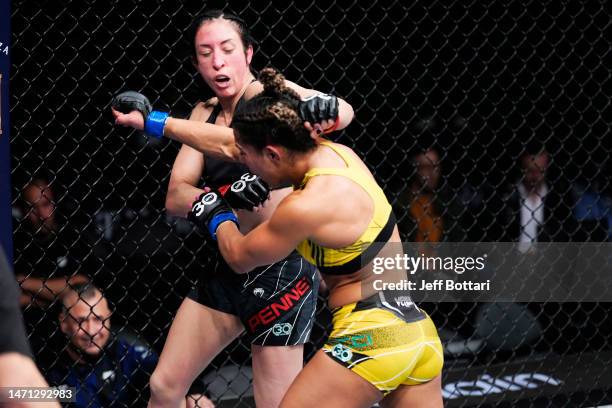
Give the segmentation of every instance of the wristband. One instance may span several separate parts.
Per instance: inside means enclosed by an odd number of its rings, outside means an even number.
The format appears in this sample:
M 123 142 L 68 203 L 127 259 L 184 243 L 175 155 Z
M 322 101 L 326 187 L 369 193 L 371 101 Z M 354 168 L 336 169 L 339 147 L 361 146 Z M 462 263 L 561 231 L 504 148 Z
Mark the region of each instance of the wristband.
M 168 112 L 152 111 L 148 116 L 145 121 L 145 133 L 150 136 L 160 139 L 163 137 L 164 129 L 166 121 L 169 116 Z
M 211 236 L 215 241 L 217 240 L 216 231 L 220 224 L 226 221 L 230 221 L 234 222 L 239 227 L 238 219 L 233 212 L 223 212 L 213 217 L 208 224 L 208 229 Z

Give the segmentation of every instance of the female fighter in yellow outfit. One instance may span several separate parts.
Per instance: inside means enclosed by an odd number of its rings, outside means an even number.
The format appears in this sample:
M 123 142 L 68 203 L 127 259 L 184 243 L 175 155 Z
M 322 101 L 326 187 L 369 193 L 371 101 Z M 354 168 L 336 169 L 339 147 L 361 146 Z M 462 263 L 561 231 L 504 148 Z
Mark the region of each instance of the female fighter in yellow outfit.
M 244 235 L 240 231 L 229 207 L 215 190 L 202 195 L 194 204 L 191 216 L 217 238 L 221 254 L 235 272 L 244 273 L 258 266 L 277 262 L 296 248 L 302 256 L 319 267 L 330 290 L 329 305 L 333 312 L 333 330 L 323 350 L 319 351 L 298 376 L 283 399 L 281 407 L 369 407 L 380 399 L 383 406 L 414 407 L 442 407 L 440 375 L 443 363 L 442 348 L 435 327 L 429 317 L 411 302 L 406 302 L 407 306 L 390 305 L 382 294 L 362 295 L 362 283 L 372 274 L 367 265 L 377 254 L 375 242 L 400 242 L 391 208 L 383 192 L 366 166 L 350 148 L 326 141 L 318 145 L 306 129 L 298 111 L 299 96 L 284 86 L 283 76 L 267 68 L 259 78 L 264 85 L 264 92 L 241 106 L 235 114 L 232 123 L 241 159 L 254 173 L 260 176 L 273 187 L 291 182 L 295 190 L 283 199 L 270 219 Z

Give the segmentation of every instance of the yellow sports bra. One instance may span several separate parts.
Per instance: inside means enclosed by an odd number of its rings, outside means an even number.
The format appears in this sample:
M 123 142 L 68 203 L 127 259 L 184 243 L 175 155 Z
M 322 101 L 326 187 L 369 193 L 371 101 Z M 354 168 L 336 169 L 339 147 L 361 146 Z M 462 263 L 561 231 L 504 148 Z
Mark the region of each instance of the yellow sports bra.
M 384 193 L 371 176 L 363 171 L 351 156 L 341 151 L 330 142 L 325 141 L 320 143 L 330 148 L 343 159 L 346 164 L 347 168 L 313 168 L 306 173 L 299 188 L 302 189 L 312 177 L 323 175 L 336 175 L 348 178 L 363 188 L 370 196 L 374 203 L 374 214 L 366 229 L 356 242 L 343 248 L 331 248 L 323 247 L 310 240 L 304 240 L 297 247 L 297 251 L 308 261 L 316 265 L 322 273 L 337 275 L 350 274 L 357 271 L 372 260 L 391 236 L 396 222 L 390 205 Z M 375 242 L 381 245 L 371 245 Z

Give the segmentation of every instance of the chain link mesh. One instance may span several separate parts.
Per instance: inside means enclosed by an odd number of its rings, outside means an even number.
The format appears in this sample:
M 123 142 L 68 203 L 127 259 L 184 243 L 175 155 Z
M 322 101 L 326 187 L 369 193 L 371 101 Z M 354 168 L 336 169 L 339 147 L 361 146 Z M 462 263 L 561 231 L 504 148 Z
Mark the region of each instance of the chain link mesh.
M 612 222 L 610 107 L 611 74 L 610 9 L 604 1 L 520 2 L 406 2 L 379 0 L 373 2 L 287 3 L 250 4 L 230 10 L 247 20 L 257 41 L 253 67 L 274 66 L 301 85 L 340 95 L 354 106 L 356 118 L 338 139 L 356 150 L 368 164 L 395 207 L 404 240 L 411 241 L 420 234 L 438 234 L 441 241 L 517 241 L 520 234 L 507 214 L 521 174 L 522 152 L 544 146 L 550 159 L 546 182 L 557 198 L 546 215 L 553 221 L 546 238 L 551 241 L 608 241 Z M 183 220 L 165 215 L 164 204 L 170 171 L 179 146 L 170 140 L 155 141 L 113 126 L 108 103 L 120 90 L 133 89 L 144 92 L 158 110 L 170 109 L 174 116 L 185 117 L 196 102 L 210 96 L 192 66 L 186 30 L 199 12 L 216 4 L 156 2 L 33 1 L 15 0 L 12 7 L 11 143 L 16 246 L 16 273 L 47 279 L 61 274 L 53 247 L 75 255 L 77 261 L 72 273 L 90 276 L 113 304 L 113 326 L 160 352 L 179 304 L 212 254 L 200 250 L 205 236 Z M 500 373 L 510 375 L 512 361 L 522 369 L 552 354 L 558 359 L 598 351 L 609 359 L 610 305 L 601 303 L 520 305 L 519 316 L 532 316 L 542 328 L 537 342 L 526 344 L 515 339 L 519 325 L 509 305 L 425 304 L 438 326 L 446 348 L 445 383 L 465 381 L 478 388 L 469 373 L 481 367 L 502 367 Z M 31 210 L 23 199 L 23 188 L 41 175 L 50 182 L 60 232 L 51 242 L 38 240 L 27 226 Z M 235 405 L 246 404 L 247 390 L 225 369 L 250 366 L 249 345 L 238 339 L 214 361 L 205 380 L 221 383 L 217 400 L 236 394 Z M 57 329 L 55 309 L 35 307 L 33 302 L 24 307 L 36 353 L 53 363 L 63 350 L 44 340 Z M 322 343 L 329 325 L 329 312 L 320 301 L 317 324 L 307 351 L 309 357 Z M 414 201 L 420 197 L 435 210 L 429 228 L 416 216 Z M 490 319 L 509 322 L 508 333 L 492 326 L 483 331 Z M 545 394 L 544 387 L 532 392 L 532 399 Z M 591 383 L 599 386 L 604 377 L 594 376 Z M 439 182 L 433 180 L 440 165 Z

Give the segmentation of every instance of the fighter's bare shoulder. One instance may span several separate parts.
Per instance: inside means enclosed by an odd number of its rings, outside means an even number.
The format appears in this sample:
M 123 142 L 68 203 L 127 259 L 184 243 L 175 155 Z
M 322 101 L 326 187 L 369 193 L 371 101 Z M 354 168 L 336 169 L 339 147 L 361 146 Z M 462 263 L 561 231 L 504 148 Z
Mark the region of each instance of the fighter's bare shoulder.
M 201 101 L 196 104 L 192 110 L 190 117 L 189 116 L 190 120 L 202 121 L 206 121 L 210 115 L 213 109 L 218 103 L 218 98 L 214 97 L 205 101 Z

